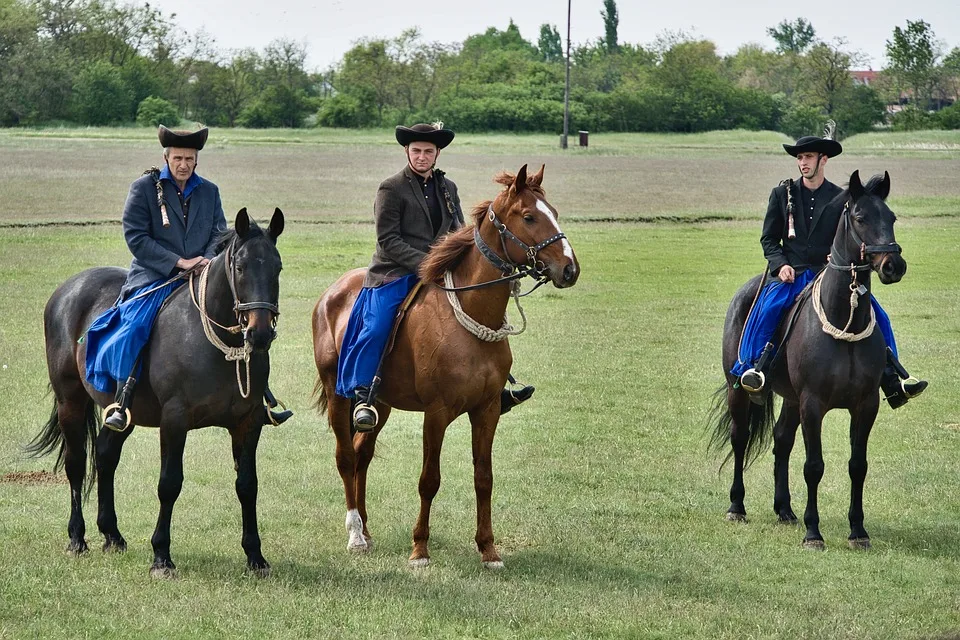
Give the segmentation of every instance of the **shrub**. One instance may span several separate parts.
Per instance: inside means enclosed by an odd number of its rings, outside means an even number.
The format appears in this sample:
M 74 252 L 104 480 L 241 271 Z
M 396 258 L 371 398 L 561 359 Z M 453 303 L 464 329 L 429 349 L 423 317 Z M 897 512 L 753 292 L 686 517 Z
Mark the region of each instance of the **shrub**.
M 154 96 L 149 96 L 140 102 L 137 111 L 136 120 L 139 125 L 156 127 L 162 124 L 168 127 L 175 127 L 180 121 L 176 106 L 165 99 Z

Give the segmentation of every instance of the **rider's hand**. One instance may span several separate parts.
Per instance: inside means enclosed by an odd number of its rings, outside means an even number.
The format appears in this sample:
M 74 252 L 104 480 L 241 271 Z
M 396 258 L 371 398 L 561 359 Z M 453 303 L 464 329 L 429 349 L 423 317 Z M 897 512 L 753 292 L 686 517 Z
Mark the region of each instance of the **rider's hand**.
M 793 268 L 789 265 L 783 265 L 778 272 L 778 276 L 782 283 L 793 283 L 795 279 L 795 272 Z
M 189 270 L 197 266 L 202 267 L 209 263 L 209 259 L 202 256 L 198 256 L 191 259 L 179 258 L 176 264 L 176 267 L 182 270 Z

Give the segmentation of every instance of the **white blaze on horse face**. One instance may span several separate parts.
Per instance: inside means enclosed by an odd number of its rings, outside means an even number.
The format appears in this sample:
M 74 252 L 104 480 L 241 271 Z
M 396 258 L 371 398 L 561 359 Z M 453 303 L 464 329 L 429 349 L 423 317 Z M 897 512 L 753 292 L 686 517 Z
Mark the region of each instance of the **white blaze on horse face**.
M 537 199 L 536 207 L 540 212 L 544 213 L 548 220 L 551 222 L 557 233 L 562 233 L 556 218 L 548 205 L 541 199 Z M 575 259 L 572 247 L 566 238 L 560 240 L 564 256 L 572 262 Z

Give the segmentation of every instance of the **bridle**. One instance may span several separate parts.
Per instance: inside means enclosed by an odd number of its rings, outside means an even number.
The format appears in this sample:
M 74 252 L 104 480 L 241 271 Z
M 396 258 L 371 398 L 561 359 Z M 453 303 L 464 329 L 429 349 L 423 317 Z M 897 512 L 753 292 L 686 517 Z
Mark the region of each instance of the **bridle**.
M 198 287 L 195 295 L 193 283 L 195 271 L 191 271 L 189 286 L 192 300 L 199 312 L 202 326 L 209 342 L 224 354 L 226 361 L 236 361 L 238 386 L 241 396 L 245 399 L 249 396 L 250 384 L 250 357 L 252 347 L 247 340 L 247 336 L 249 320 L 247 312 L 254 309 L 266 309 L 272 312 L 272 326 L 275 327 L 280 313 L 277 305 L 265 301 L 241 302 L 236 286 L 236 265 L 234 261 L 234 250 L 238 237 L 233 237 L 224 254 L 224 269 L 234 302 L 233 309 L 239 323 L 230 327 L 219 324 L 206 313 L 206 288 L 212 262 L 207 264 L 200 273 Z M 243 345 L 235 348 L 223 342 L 215 332 L 213 325 L 231 334 L 243 334 Z M 246 390 L 242 381 L 240 370 L 240 361 L 246 364 Z
M 479 225 L 474 227 L 474 243 L 482 255 L 503 274 L 501 278 L 477 284 L 460 287 L 439 287 L 446 291 L 467 291 L 530 277 L 538 283 L 520 297 L 528 295 L 550 280 L 546 272 L 547 267 L 538 257 L 539 252 L 554 243 L 567 238 L 562 231 L 534 245 L 528 245 L 507 228 L 497 215 L 491 202 L 488 207 L 486 216 L 497 231 L 505 259 L 500 257 L 481 237 Z M 526 263 L 518 264 L 510 260 L 507 244 L 508 240 L 520 247 L 526 256 Z

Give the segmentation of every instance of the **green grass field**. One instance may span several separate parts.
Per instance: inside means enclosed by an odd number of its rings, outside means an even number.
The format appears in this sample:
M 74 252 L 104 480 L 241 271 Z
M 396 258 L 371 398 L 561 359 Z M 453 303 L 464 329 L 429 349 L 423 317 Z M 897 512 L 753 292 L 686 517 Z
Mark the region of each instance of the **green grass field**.
M 803 530 L 775 524 L 771 454 L 763 455 L 746 475 L 748 525 L 725 522 L 730 476 L 707 451 L 706 416 L 712 393 L 722 381 L 719 359 L 721 326 L 727 303 L 741 283 L 764 267 L 757 237 L 770 186 L 793 171 L 778 134 L 731 132 L 690 136 L 591 136 L 591 148 L 562 154 L 546 136 L 462 136 L 441 159 L 468 204 L 494 195 L 493 172 L 546 162 L 545 188 L 582 263 L 581 281 L 569 290 L 542 289 L 524 302 L 530 328 L 513 341 L 516 374 L 539 388 L 533 400 L 502 418 L 494 450 L 493 523 L 505 570 L 483 571 L 474 544 L 475 512 L 468 422 L 462 417 L 447 431 L 441 490 L 433 507 L 430 568 L 407 568 L 421 460 L 419 415 L 395 412 L 382 435 L 371 471 L 368 501 L 376 549 L 364 557 L 347 554 L 342 487 L 334 466 L 332 433 L 310 406 L 314 378 L 309 323 L 313 303 L 339 273 L 367 262 L 373 246 L 372 203 L 376 183 L 403 165 L 389 132 L 215 132 L 215 146 L 201 154 L 200 173 L 221 184 L 228 220 L 243 205 L 264 222 L 276 205 L 289 216 L 279 247 L 283 258 L 280 335 L 273 348 L 273 389 L 298 412 L 284 427 L 266 430 L 259 449 L 261 536 L 274 575 L 261 581 L 245 574 L 229 438 L 218 428 L 193 432 L 186 448 L 184 488 L 174 514 L 172 552 L 181 576 L 173 582 L 149 578 L 159 459 L 157 431 L 139 428 L 127 443 L 117 476 L 117 509 L 130 550 L 121 556 L 100 553 L 95 498 L 85 510 L 91 552 L 82 558 L 65 556 L 68 489 L 59 481 L 30 482 L 27 473 L 51 469 L 54 459 L 26 460 L 18 452 L 50 415 L 42 333 L 42 306 L 58 283 L 90 265 L 129 263 L 118 222 L 128 183 L 161 156 L 150 131 L 127 130 L 0 131 L 0 415 L 5 415 L 0 463 L 0 638 L 50 637 L 491 638 L 945 638 L 960 633 L 960 404 L 960 297 L 952 274 L 960 249 L 959 137 L 882 134 L 853 138 L 827 174 L 839 184 L 851 170 L 892 172 L 898 239 L 910 268 L 902 283 L 874 290 L 893 319 L 905 365 L 932 382 L 927 394 L 895 412 L 883 405 L 870 442 L 864 512 L 874 548 L 866 553 L 846 549 L 849 451 L 845 414 L 829 413 L 824 430 L 825 474 L 819 498 L 826 553 L 802 551 Z M 791 468 L 795 511 L 803 509 L 802 444 L 798 442 Z

